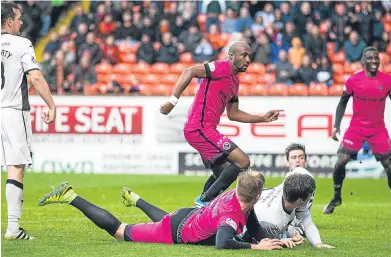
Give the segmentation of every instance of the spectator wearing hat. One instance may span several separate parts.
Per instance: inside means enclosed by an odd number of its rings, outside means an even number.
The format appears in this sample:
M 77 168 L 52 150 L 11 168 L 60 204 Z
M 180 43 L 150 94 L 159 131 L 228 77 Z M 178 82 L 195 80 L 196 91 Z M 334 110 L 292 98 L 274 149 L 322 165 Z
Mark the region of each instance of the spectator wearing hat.
M 284 41 L 283 36 L 280 32 L 276 37 L 276 38 L 275 42 L 272 43 L 271 50 L 271 59 L 272 63 L 276 63 L 279 59 L 279 52 L 282 50 L 288 52 L 289 48 L 290 48 L 288 43 Z

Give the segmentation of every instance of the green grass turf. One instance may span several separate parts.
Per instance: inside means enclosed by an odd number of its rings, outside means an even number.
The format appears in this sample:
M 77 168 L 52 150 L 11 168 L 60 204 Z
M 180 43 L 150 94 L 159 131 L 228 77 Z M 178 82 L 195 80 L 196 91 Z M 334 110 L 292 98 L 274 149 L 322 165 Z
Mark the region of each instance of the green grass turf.
M 261 256 L 355 256 L 391 256 L 390 242 L 391 238 L 391 194 L 385 180 L 357 180 L 349 179 L 345 180 L 343 195 L 343 205 L 337 208 L 335 214 L 328 216 L 321 214 L 322 208 L 330 199 L 332 187 L 332 182 L 328 179 L 317 179 L 317 191 L 312 212 L 312 216 L 320 231 L 324 243 L 335 245 L 337 249 L 315 249 L 306 241 L 305 245 L 296 248 L 270 252 L 260 252 L 252 250 L 222 251 L 216 250 L 212 247 L 202 247 L 198 246 L 145 244 L 114 241 L 106 232 L 98 228 L 77 210 L 70 206 L 64 205 L 51 205 L 43 207 L 37 207 L 38 199 L 48 191 L 49 186 L 56 185 L 65 180 L 72 184 L 79 195 L 108 210 L 118 217 L 122 222 L 134 223 L 147 221 L 147 217 L 138 209 L 124 207 L 120 200 L 120 192 L 123 186 L 129 186 L 147 200 L 170 212 L 180 207 L 191 206 L 202 187 L 207 177 L 162 176 L 106 175 L 45 174 L 27 173 L 25 178 L 25 184 L 23 214 L 21 225 L 38 239 L 31 241 L 14 241 L 2 240 L 1 256 L 136 256 L 140 257 L 149 256 Z M 2 233 L 4 233 L 7 219 L 6 211 L 5 190 L 3 186 L 2 193 L 1 215 Z M 268 187 L 275 186 L 281 182 L 282 178 L 267 178 L 266 183 Z M 5 185 L 6 175 L 2 172 L 2 184 Z

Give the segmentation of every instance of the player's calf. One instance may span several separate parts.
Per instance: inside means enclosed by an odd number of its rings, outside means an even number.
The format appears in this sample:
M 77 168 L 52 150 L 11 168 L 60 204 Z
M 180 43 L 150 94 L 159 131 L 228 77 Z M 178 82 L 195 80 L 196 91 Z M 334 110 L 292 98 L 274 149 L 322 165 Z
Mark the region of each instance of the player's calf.
M 391 190 L 391 159 L 390 161 L 391 157 L 391 156 L 387 158 L 382 160 L 381 163 L 384 168 L 385 172 L 387 176 L 388 184 L 388 185 Z

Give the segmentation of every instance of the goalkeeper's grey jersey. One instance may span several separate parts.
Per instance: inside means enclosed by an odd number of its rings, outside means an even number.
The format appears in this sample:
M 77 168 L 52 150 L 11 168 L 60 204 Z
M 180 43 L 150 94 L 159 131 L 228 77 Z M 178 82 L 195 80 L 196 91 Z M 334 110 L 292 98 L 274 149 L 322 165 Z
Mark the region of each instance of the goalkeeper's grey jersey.
M 32 70 L 39 69 L 36 60 L 34 49 L 31 41 L 25 38 L 6 33 L 2 33 L 1 36 L 1 108 L 11 108 L 23 110 L 29 110 L 30 108 L 28 100 L 28 96 L 27 73 Z

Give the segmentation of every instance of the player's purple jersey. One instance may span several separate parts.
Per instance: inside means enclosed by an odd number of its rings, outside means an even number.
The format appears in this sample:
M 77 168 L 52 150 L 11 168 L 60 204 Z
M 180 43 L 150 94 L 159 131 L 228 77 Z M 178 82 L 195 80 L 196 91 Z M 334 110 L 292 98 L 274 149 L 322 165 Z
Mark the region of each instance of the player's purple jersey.
M 238 100 L 239 79 L 236 73 L 234 75 L 231 65 L 229 61 L 215 61 L 205 65 L 207 77 L 202 80 L 198 91 L 191 106 L 187 116 L 185 127 L 186 130 L 192 130 L 201 129 L 205 127 L 212 127 L 216 128 L 220 121 L 221 116 L 223 113 L 227 104 L 231 101 L 233 102 Z
M 351 75 L 345 84 L 345 89 L 346 93 L 353 96 L 353 116 L 350 125 L 353 126 L 358 126 L 366 128 L 383 127 L 385 126 L 384 121 L 384 115 L 386 100 L 389 95 L 391 95 L 391 76 L 385 73 L 378 71 L 376 77 L 368 77 L 363 70 Z
M 207 206 L 198 210 L 185 222 L 182 231 L 182 239 L 183 243 L 193 243 L 201 241 L 216 235 L 217 231 L 220 226 L 231 226 L 236 232 L 238 234 L 242 232 L 247 220 L 248 215 L 252 208 L 244 215 L 236 195 L 236 190 L 232 189 L 219 196 Z

